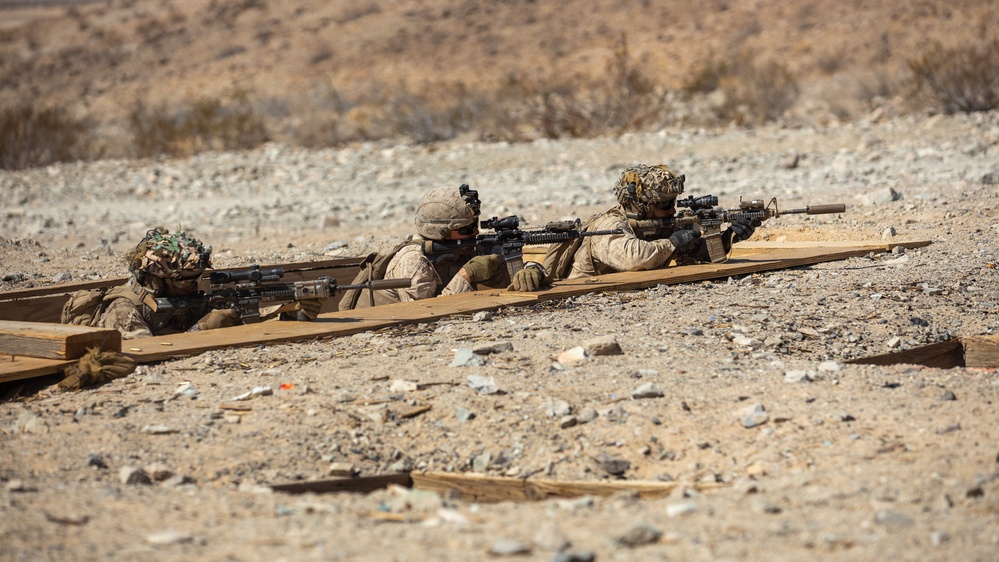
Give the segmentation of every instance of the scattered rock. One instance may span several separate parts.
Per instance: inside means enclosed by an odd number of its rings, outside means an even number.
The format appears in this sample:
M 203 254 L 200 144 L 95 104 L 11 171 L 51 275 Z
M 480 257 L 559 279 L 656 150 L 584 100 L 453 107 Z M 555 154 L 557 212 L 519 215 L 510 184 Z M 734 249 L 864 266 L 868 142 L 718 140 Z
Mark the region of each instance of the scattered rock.
M 475 413 L 465 408 L 459 407 L 456 411 L 456 418 L 459 422 L 464 423 L 473 419 L 476 417 Z
M 740 415 L 742 425 L 746 428 L 752 428 L 766 423 L 769 419 L 769 415 L 766 411 L 765 407 L 761 404 L 753 404 L 741 410 Z
M 152 483 L 152 482 L 149 476 L 142 468 L 131 466 L 121 467 L 119 474 L 119 478 L 122 483 L 128 485 L 147 485 Z
M 485 360 L 481 355 L 477 354 L 470 348 L 460 348 L 455 351 L 454 357 L 449 366 L 452 367 L 470 367 L 481 366 L 485 364 Z
M 618 544 L 626 547 L 633 548 L 658 542 L 662 535 L 662 531 L 655 527 L 644 523 L 640 523 L 627 531 L 623 534 L 614 538 L 614 541 Z
M 468 375 L 467 380 L 470 387 L 480 394 L 484 394 L 486 395 L 498 393 L 499 389 L 492 377 L 486 377 L 478 375 Z
M 531 547 L 520 541 L 512 539 L 501 538 L 493 541 L 488 552 L 495 556 L 508 556 L 526 554 L 531 553 Z
M 185 544 L 194 542 L 195 538 L 192 534 L 184 532 L 172 530 L 166 530 L 149 534 L 145 538 L 146 542 L 153 545 L 161 546 L 165 546 L 177 544 Z
M 615 336 L 611 335 L 608 335 L 590 339 L 585 341 L 582 347 L 592 356 L 597 356 L 620 355 L 623 353 L 619 344 L 616 340 Z
M 478 345 L 472 348 L 472 352 L 477 355 L 483 355 L 496 354 L 504 352 L 510 352 L 514 350 L 513 344 L 509 342 L 497 342 L 495 343 L 490 343 Z
M 664 396 L 663 391 L 658 386 L 650 382 L 642 385 L 632 391 L 632 398 L 636 399 L 655 398 L 659 398 Z
M 697 511 L 697 504 L 693 502 L 680 502 L 678 503 L 672 503 L 667 505 L 666 512 L 667 516 L 672 518 L 675 517 L 693 514 Z
M 574 347 L 559 354 L 556 359 L 561 365 L 573 365 L 588 361 L 591 353 L 583 347 Z

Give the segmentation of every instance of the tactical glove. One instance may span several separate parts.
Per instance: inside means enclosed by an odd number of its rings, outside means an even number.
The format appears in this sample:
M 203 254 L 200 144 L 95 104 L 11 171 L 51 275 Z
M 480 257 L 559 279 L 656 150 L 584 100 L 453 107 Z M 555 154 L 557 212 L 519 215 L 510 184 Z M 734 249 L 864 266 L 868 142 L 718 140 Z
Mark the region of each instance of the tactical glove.
M 102 384 L 114 379 L 126 376 L 136 370 L 137 362 L 133 359 L 120 353 L 109 351 L 99 351 L 96 347 L 91 349 L 74 364 L 65 369 L 65 378 L 57 385 L 62 391 L 77 390 L 94 385 Z
M 307 299 L 296 302 L 297 308 L 297 319 L 301 321 L 311 321 L 316 319 L 320 313 L 326 299 Z
M 214 309 L 205 315 L 197 322 L 196 326 L 192 327 L 189 331 L 202 331 L 227 327 L 233 326 L 239 317 L 237 311 L 230 309 Z
M 475 284 L 483 283 L 493 277 L 497 271 L 504 263 L 502 256 L 495 254 L 476 256 L 469 260 L 463 267 L 464 270 L 470 283 Z
M 692 229 L 684 228 L 675 231 L 669 238 L 669 240 L 673 246 L 675 255 L 687 255 L 697 248 L 700 235 L 699 231 Z
M 545 280 L 545 275 L 543 269 L 539 267 L 525 267 L 514 275 L 508 288 L 509 291 L 530 292 L 537 291 L 543 284 Z
M 731 240 L 732 243 L 743 241 L 749 239 L 755 231 L 756 227 L 761 225 L 761 220 L 758 218 L 738 217 L 733 219 L 729 228 L 724 232 L 723 240 Z

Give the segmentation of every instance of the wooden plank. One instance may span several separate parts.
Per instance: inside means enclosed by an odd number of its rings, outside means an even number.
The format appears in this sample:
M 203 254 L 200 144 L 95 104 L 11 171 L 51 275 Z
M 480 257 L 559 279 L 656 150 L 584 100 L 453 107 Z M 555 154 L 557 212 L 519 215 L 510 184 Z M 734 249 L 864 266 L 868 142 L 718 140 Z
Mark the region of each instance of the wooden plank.
M 299 482 L 271 485 L 271 490 L 292 494 L 315 493 L 334 493 L 338 492 L 359 493 L 369 493 L 386 487 L 393 484 L 409 488 L 413 486 L 412 477 L 407 473 L 392 474 L 352 478 L 342 478 L 323 480 Z
M 65 360 L 78 358 L 85 354 L 90 347 L 98 347 L 103 350 L 119 352 L 121 348 L 121 333 L 113 329 L 47 323 L 0 321 L 0 353 L 18 356 Z
M 77 361 L 73 360 L 69 361 L 5 355 L 0 355 L 0 383 L 32 378 L 54 374 L 59 372 Z
M 888 365 L 907 364 L 912 364 L 944 369 L 965 366 L 963 348 L 959 339 L 953 339 L 946 341 L 893 353 L 884 354 L 845 361 L 849 364 Z
M 977 336 L 960 338 L 964 348 L 964 358 L 965 366 L 971 368 L 994 369 L 999 368 L 999 335 L 991 336 Z
M 641 498 L 660 498 L 670 495 L 680 483 L 673 482 L 620 480 L 614 481 L 564 481 L 499 477 L 468 473 L 448 473 L 438 472 L 430 473 L 412 472 L 413 488 L 435 491 L 446 497 L 455 497 L 467 501 L 484 502 L 517 501 L 537 501 L 552 498 L 569 498 L 583 496 L 606 496 L 621 492 L 636 492 Z M 703 489 L 720 487 L 716 484 L 710 486 L 694 484 L 694 488 Z
M 999 368 L 999 336 L 980 336 L 962 337 L 897 352 L 850 360 L 845 363 L 854 364 L 890 365 L 903 364 L 912 364 L 944 369 L 960 367 L 991 369 Z
M 362 309 L 324 314 L 316 322 L 271 322 L 234 327 L 221 330 L 129 340 L 123 344 L 123 352 L 143 363 L 196 354 L 213 349 L 308 340 L 329 337 L 336 337 L 408 323 L 425 322 L 456 314 L 466 314 L 508 306 L 520 306 L 597 291 L 622 291 L 653 287 L 659 284 L 672 284 L 705 280 L 799 266 L 865 255 L 873 248 L 881 247 L 881 243 L 866 243 L 830 251 L 823 247 L 776 250 L 718 264 L 703 264 L 638 272 L 624 272 L 591 278 L 559 282 L 549 289 L 533 293 L 521 293 L 502 290 L 488 290 Z M 4 371 L 0 370 L 0 381 L 4 380 Z M 50 374 L 59 369 L 53 364 Z
M 62 309 L 70 294 L 80 290 L 115 287 L 126 282 L 128 277 L 63 284 L 0 292 L 0 320 L 59 323 Z M 286 271 L 282 281 L 289 282 L 313 280 L 321 276 L 332 276 L 338 284 L 349 284 L 356 276 L 361 258 L 340 258 L 340 259 L 282 264 L 262 265 L 262 268 L 281 267 Z M 321 312 L 331 312 L 336 310 L 336 302 L 328 302 Z M 236 267 L 230 271 L 246 271 L 249 267 Z M 202 279 L 203 289 L 207 288 L 207 273 Z

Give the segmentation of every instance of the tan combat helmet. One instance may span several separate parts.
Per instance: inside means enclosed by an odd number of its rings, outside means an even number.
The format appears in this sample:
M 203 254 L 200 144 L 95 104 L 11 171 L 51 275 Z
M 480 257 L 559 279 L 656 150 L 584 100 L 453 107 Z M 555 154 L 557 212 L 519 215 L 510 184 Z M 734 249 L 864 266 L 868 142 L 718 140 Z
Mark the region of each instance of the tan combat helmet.
M 617 199 L 626 212 L 637 214 L 639 218 L 645 218 L 649 206 L 674 200 L 684 191 L 684 175 L 677 176 L 665 165 L 638 165 L 625 170 L 615 187 Z
M 417 206 L 415 223 L 420 236 L 429 240 L 445 240 L 450 239 L 451 231 L 471 227 L 471 231 L 476 230 L 480 209 L 480 204 L 477 191 L 469 189 L 468 185 L 463 184 L 458 188 L 438 188 L 428 191 L 421 199 Z
M 206 246 L 182 230 L 172 234 L 162 226 L 148 231 L 145 236 L 126 258 L 131 273 L 136 282 L 150 289 L 157 295 L 163 294 L 167 281 L 175 285 L 188 284 L 195 288 L 204 270 L 210 268 L 211 246 Z

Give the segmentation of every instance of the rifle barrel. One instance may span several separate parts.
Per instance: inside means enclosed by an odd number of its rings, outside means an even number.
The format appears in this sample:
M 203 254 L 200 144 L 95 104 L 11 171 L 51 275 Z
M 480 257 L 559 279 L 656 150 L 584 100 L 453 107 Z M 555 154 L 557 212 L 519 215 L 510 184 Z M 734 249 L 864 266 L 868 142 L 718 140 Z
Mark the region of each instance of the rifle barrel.
M 805 214 L 810 215 L 843 213 L 847 210 L 845 204 L 840 203 L 838 204 L 812 205 L 807 206 L 803 209 L 796 209 L 780 211 L 780 214 Z

